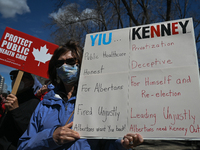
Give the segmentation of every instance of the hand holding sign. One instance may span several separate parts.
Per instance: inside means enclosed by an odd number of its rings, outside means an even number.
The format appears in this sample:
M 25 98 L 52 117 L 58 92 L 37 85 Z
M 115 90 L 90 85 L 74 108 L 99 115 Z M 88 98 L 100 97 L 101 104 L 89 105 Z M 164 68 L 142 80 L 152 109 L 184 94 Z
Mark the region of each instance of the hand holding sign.
M 137 134 L 127 134 L 123 137 L 123 141 L 122 139 L 121 142 L 124 148 L 128 149 L 132 148 L 132 149 L 143 142 L 143 137 L 139 134 L 135 133 Z
M 11 111 L 19 107 L 19 105 L 17 97 L 13 94 L 12 93 L 8 95 L 6 99 L 5 106 L 7 111 Z
M 64 124 L 66 125 L 62 127 L 59 127 L 55 130 L 53 134 L 53 138 L 56 143 L 60 145 L 74 141 L 80 138 L 80 134 L 79 136 L 78 132 L 75 131 L 71 129 L 71 128 L 73 124 L 73 122 L 72 122 L 68 124 Z
M 24 73 L 23 71 L 19 71 L 17 75 L 17 77 L 14 84 L 12 88 L 12 90 L 11 95 L 10 93 L 7 97 L 7 99 L 5 103 L 6 111 L 5 113 L 7 114 L 7 111 L 10 111 L 17 108 L 18 106 L 19 108 L 17 97 L 15 96 L 17 93 L 18 88 Z

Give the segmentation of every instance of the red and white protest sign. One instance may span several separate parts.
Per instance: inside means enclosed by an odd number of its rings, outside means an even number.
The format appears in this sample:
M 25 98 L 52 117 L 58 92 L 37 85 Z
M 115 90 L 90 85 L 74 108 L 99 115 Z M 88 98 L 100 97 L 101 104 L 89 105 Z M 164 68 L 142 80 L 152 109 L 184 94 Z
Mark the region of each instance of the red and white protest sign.
M 27 72 L 46 78 L 48 78 L 47 72 L 48 68 L 49 61 L 52 57 L 53 53 L 57 47 L 59 46 L 54 44 L 40 39 L 22 32 L 16 30 L 8 27 L 6 27 L 6 28 L 0 42 L 0 64 L 2 64 Z
M 128 133 L 140 133 L 144 139 L 176 140 L 180 139 L 185 140 L 200 140 L 200 125 L 199 104 L 200 93 L 199 80 L 199 72 L 196 49 L 194 34 L 193 21 L 191 17 L 185 19 L 175 20 L 147 25 L 138 26 L 116 30 L 87 34 L 86 37 L 80 75 L 73 123 L 73 130 L 77 131 L 83 138 L 115 139 L 120 138 Z

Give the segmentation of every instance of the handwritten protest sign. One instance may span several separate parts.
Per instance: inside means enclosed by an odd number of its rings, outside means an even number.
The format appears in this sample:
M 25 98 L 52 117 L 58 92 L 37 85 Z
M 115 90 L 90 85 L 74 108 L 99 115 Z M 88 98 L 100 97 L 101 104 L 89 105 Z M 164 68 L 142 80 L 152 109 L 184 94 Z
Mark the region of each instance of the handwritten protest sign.
M 0 42 L 0 63 L 14 68 L 34 74 L 45 78 L 48 78 L 47 74 L 48 66 L 49 61 L 54 51 L 58 46 L 49 42 L 40 39 L 22 32 L 16 30 L 8 27 L 6 27 L 6 28 Z
M 200 136 L 200 129 L 199 124 L 200 120 L 198 103 L 200 98 L 199 85 L 199 77 L 196 50 L 194 39 L 194 34 L 192 18 L 171 21 L 122 29 L 96 33 L 87 35 L 85 45 L 82 65 L 79 82 L 78 92 L 75 110 L 73 129 L 79 132 L 81 137 L 92 138 L 117 138 L 121 137 L 127 133 L 139 133 L 145 138 L 153 139 L 158 138 L 165 138 L 172 139 L 176 138 L 187 139 L 198 139 Z

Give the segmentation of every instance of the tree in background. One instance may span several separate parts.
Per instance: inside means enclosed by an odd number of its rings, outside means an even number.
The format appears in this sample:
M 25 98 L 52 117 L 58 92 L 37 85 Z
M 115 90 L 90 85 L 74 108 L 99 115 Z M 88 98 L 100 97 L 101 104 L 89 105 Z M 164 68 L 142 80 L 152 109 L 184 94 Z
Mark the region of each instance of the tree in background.
M 49 25 L 55 27 L 55 31 L 52 33 L 53 37 L 53 42 L 57 44 L 62 44 L 68 39 L 72 38 L 76 40 L 80 41 L 81 45 L 84 46 L 85 36 L 86 34 L 91 33 L 110 30 L 141 25 L 160 22 L 192 17 L 194 22 L 195 35 L 195 39 L 197 46 L 197 52 L 200 52 L 200 15 L 198 14 L 200 9 L 200 0 L 85 0 L 84 5 L 80 5 L 76 3 L 71 3 L 66 0 L 56 0 L 55 3 L 56 3 L 57 11 L 50 14 L 51 24 Z

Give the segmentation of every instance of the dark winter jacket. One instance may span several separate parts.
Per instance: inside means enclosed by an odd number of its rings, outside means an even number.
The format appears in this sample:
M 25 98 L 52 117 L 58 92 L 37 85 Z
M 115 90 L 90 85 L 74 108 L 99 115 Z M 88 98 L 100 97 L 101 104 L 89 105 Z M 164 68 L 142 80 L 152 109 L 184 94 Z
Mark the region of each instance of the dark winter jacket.
M 27 128 L 32 114 L 40 101 L 39 99 L 34 96 L 33 91 L 32 89 L 28 89 L 28 90 L 18 95 L 17 95 L 19 106 L 19 107 L 11 111 L 9 111 L 2 117 L 0 125 L 0 150 L 16 150 L 17 148 L 17 146 L 18 140 Z

